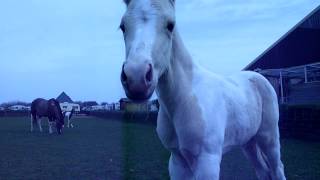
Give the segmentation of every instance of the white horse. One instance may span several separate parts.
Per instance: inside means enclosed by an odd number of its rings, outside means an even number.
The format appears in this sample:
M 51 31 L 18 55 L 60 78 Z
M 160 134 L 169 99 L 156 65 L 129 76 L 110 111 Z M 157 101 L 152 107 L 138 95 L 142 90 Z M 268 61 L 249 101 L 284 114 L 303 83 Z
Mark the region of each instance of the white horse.
M 124 39 L 126 47 L 126 60 L 122 66 L 121 80 L 127 96 L 134 100 L 148 100 L 155 89 L 159 99 L 160 107 L 157 122 L 157 133 L 164 146 L 172 153 L 169 162 L 169 171 L 171 179 L 179 179 L 183 180 L 192 179 L 202 180 L 219 179 L 220 165 L 223 154 L 235 146 L 241 146 L 245 154 L 252 163 L 259 179 L 268 179 L 281 180 L 285 179 L 283 167 L 280 157 L 280 148 L 278 122 L 279 114 L 276 93 L 268 81 L 262 76 L 253 72 L 241 72 L 231 77 L 221 77 L 205 70 L 194 63 L 184 46 L 175 24 L 175 0 L 125 0 L 127 10 L 122 19 L 120 27 L 124 34 Z
M 69 127 L 73 128 L 74 126 L 71 120 L 72 117 L 74 112 L 74 109 L 70 110 L 72 111 L 64 111 L 63 113 L 65 118 L 66 116 L 67 120 L 67 128 L 71 128 Z

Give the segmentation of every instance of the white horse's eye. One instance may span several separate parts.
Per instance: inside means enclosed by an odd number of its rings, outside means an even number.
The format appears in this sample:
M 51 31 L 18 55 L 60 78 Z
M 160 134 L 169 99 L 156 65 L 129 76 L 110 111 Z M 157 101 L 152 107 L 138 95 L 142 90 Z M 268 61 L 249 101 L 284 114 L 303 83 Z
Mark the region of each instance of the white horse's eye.
M 173 32 L 175 24 L 173 23 L 175 22 L 171 22 L 169 21 L 167 25 L 167 28 L 169 32 Z
M 125 25 L 122 23 L 119 27 L 124 34 L 125 32 L 126 28 L 125 30 Z

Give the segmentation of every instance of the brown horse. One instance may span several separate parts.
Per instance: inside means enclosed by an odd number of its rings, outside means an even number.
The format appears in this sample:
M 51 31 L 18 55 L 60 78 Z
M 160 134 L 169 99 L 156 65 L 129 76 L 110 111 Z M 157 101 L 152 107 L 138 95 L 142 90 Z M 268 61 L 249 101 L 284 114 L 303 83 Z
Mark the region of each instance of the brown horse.
M 52 98 L 53 99 L 46 100 L 41 98 L 37 98 L 32 102 L 31 107 L 31 133 L 33 130 L 33 125 L 36 121 L 37 122 L 39 127 L 40 132 L 42 132 L 41 122 L 41 118 L 44 117 L 48 117 L 49 131 L 50 135 L 53 131 L 52 130 L 53 123 L 54 125 L 55 123 L 58 134 L 62 134 L 62 128 L 64 124 L 64 116 L 62 112 L 58 101 Z

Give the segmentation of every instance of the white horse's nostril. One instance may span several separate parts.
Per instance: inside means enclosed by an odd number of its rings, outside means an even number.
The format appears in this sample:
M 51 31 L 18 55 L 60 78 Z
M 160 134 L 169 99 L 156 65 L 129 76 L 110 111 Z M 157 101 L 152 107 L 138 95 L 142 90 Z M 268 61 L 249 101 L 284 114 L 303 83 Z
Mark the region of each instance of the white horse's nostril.
M 134 62 L 130 63 L 126 63 L 124 67 L 123 65 L 121 75 L 121 80 L 122 84 L 127 96 L 131 99 L 136 100 L 145 100 L 149 98 L 152 94 L 154 90 L 154 86 L 152 86 L 153 80 L 153 68 L 151 63 L 142 63 L 138 64 Z
M 152 81 L 153 77 L 153 71 L 151 63 L 150 65 L 149 63 L 148 68 L 146 75 L 146 82 L 149 83 Z

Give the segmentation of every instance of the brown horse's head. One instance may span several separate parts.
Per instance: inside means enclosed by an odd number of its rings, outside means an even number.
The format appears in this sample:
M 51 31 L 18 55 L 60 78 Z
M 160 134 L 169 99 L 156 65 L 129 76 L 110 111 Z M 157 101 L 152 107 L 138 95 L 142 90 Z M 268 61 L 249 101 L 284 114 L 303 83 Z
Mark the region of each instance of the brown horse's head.
M 55 119 L 57 131 L 59 135 L 60 134 L 62 133 L 62 128 L 64 124 L 64 116 L 61 109 L 60 105 L 58 101 L 54 99 L 50 99 L 48 102 L 48 110 L 50 115 Z

